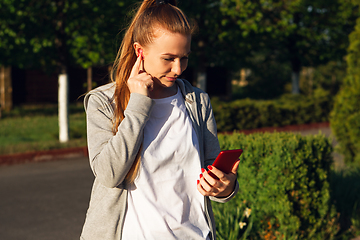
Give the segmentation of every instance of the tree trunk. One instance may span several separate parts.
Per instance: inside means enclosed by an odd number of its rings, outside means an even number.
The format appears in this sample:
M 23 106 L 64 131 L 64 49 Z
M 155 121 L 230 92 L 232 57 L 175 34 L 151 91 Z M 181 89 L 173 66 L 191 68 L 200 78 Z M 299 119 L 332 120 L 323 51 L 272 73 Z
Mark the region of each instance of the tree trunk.
M 300 72 L 302 68 L 301 60 L 300 59 L 296 54 L 296 52 L 295 51 L 291 60 L 292 72 L 291 76 L 292 88 L 292 94 L 299 94 L 300 92 L 299 82 L 300 76 Z
M 196 86 L 204 91 L 206 91 L 207 83 L 207 79 L 206 68 L 202 67 L 199 67 L 197 70 Z
M 2 110 L 9 111 L 11 110 L 13 105 L 12 102 L 12 93 L 11 74 L 11 67 L 9 67 L 1 66 L 0 71 L 0 109 Z
M 58 79 L 59 83 L 58 90 L 58 103 L 59 125 L 59 141 L 62 142 L 68 142 L 69 138 L 69 127 L 68 106 L 68 76 L 66 70 L 65 72 L 61 72 Z
M 298 71 L 293 71 L 292 74 L 291 78 L 292 80 L 292 94 L 298 94 L 300 93 L 299 84 L 299 80 L 300 72 Z
M 307 68 L 309 81 L 309 94 L 310 96 L 313 95 L 313 77 L 314 69 L 312 67 L 310 68 L 311 67 Z
M 89 67 L 87 70 L 87 92 L 91 91 L 92 89 L 92 67 Z
M 59 141 L 63 143 L 69 141 L 69 116 L 68 107 L 69 101 L 68 92 L 69 90 L 68 83 L 69 85 L 67 68 L 68 62 L 68 53 L 66 43 L 67 38 L 65 32 L 66 19 L 67 5 L 67 0 L 56 0 L 57 8 L 57 17 L 55 21 L 56 34 L 55 43 L 57 49 L 58 55 L 58 68 L 59 72 L 58 83 L 58 104 L 59 126 Z

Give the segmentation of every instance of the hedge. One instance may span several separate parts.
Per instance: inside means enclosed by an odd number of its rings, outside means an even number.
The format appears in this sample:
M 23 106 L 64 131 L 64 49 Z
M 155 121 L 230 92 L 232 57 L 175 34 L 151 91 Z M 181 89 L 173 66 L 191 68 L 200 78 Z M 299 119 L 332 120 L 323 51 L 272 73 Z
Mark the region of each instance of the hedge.
M 224 240 L 241 239 L 332 239 L 339 229 L 337 220 L 338 218 L 334 207 L 331 203 L 329 185 L 330 168 L 332 163 L 332 144 L 324 135 L 304 136 L 287 133 L 271 133 L 246 135 L 235 133 L 231 135 L 219 135 L 221 150 L 243 148 L 243 152 L 238 172 L 238 179 L 240 187 L 239 193 L 229 202 L 225 204 L 213 203 L 217 227 L 217 237 Z
M 333 106 L 332 96 L 324 90 L 319 89 L 315 91 L 314 96 L 294 95 L 289 94 L 283 95 L 280 99 L 272 100 L 261 100 L 243 99 L 230 102 L 220 101 L 217 97 L 212 98 L 212 105 L 219 132 L 224 132 L 236 130 L 252 129 L 264 127 L 273 127 L 320 122 L 329 122 L 329 114 Z

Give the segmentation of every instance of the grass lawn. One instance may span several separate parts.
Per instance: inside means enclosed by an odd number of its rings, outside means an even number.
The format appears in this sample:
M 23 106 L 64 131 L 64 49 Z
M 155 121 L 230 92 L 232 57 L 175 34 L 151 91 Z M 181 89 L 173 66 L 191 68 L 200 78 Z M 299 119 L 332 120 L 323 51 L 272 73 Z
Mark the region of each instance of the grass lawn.
M 85 114 L 81 105 L 70 107 L 69 125 L 70 131 L 70 141 L 67 143 L 59 143 L 58 138 L 59 132 L 58 125 L 57 106 L 31 107 L 32 106 L 17 108 L 10 112 L 2 115 L 4 116 L 0 120 L 0 155 L 24 152 L 29 152 L 33 151 L 55 149 L 71 147 L 86 146 L 86 131 Z

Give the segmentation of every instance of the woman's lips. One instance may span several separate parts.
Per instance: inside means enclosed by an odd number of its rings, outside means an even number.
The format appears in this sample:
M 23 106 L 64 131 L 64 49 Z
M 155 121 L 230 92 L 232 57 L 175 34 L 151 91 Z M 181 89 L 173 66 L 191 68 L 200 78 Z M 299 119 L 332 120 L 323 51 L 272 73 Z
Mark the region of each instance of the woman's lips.
M 174 81 L 178 78 L 174 77 L 166 77 L 167 80 L 172 81 Z

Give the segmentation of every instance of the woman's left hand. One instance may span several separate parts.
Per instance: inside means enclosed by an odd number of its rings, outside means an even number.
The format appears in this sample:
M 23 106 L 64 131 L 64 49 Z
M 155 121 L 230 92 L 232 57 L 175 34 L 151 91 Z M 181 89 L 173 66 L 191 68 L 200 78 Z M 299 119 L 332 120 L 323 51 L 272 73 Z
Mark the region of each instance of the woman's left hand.
M 200 180 L 197 181 L 197 188 L 200 193 L 204 196 L 225 197 L 229 196 L 233 191 L 236 183 L 237 175 L 236 175 L 240 160 L 234 164 L 234 165 L 230 173 L 226 174 L 220 170 L 212 166 L 208 166 L 208 169 L 215 175 L 220 179 L 213 178 L 205 169 L 202 169 L 202 174 L 200 174 Z

